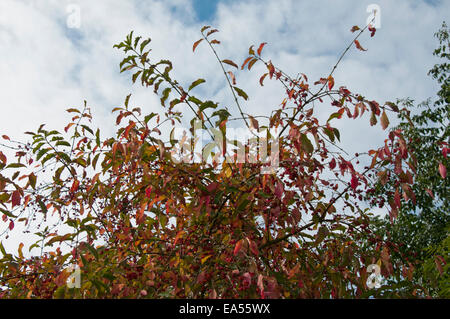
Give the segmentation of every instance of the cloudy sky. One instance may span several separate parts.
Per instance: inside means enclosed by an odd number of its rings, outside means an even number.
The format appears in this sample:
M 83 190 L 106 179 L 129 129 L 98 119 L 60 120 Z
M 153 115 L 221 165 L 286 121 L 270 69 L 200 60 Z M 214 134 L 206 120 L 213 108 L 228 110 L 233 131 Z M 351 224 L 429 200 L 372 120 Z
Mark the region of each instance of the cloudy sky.
M 23 141 L 23 132 L 36 129 L 43 122 L 53 129 L 62 130 L 71 117 L 64 110 L 70 107 L 81 107 L 85 99 L 91 107 L 97 124 L 108 136 L 114 132 L 111 109 L 122 105 L 126 95 L 133 93 L 131 105 L 139 106 L 146 112 L 161 111 L 158 99 L 150 90 L 131 84 L 130 74 L 119 74 L 119 63 L 123 57 L 122 53 L 112 47 L 133 30 L 136 36 L 151 37 L 152 59 L 167 58 L 175 64 L 173 73 L 180 83 L 189 84 L 200 76 L 208 82 L 197 93 L 231 107 L 231 101 L 223 77 L 218 76 L 220 69 L 211 52 L 202 44 L 193 54 L 192 43 L 200 38 L 200 28 L 204 25 L 211 25 L 221 30 L 216 36 L 222 43 L 218 50 L 222 58 L 229 58 L 241 65 L 250 45 L 268 41 L 262 55 L 293 76 L 300 72 L 307 74 L 311 83 L 322 76 L 326 76 L 354 35 L 349 30 L 354 25 L 364 26 L 370 13 L 366 10 L 371 3 L 380 7 L 380 24 L 375 36 L 363 35 L 359 42 L 367 51 L 350 50 L 335 73 L 336 86 L 344 85 L 353 91 L 380 102 L 409 97 L 417 101 L 421 101 L 436 94 L 437 86 L 426 74 L 436 61 L 431 53 L 438 44 L 433 36 L 450 12 L 450 1 L 428 0 L 370 0 L 318 0 L 314 1 L 286 0 L 127 0 L 0 0 L 0 133 Z M 251 97 L 244 107 L 247 112 L 267 116 L 281 101 L 282 88 L 275 83 L 267 83 L 263 89 L 259 87 L 258 80 L 265 69 L 256 65 L 251 72 L 241 71 L 236 74 L 238 83 Z M 382 142 L 383 134 L 380 128 L 369 128 L 368 120 L 351 123 L 341 133 L 344 144 L 357 148 Z

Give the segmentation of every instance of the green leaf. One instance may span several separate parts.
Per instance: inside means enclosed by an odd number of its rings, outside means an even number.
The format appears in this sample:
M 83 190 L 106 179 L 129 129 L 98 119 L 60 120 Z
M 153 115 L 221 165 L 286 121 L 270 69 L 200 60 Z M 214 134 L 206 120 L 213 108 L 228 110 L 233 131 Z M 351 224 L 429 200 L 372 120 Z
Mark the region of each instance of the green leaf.
M 203 102 L 197 98 L 193 96 L 190 96 L 188 99 L 188 101 L 192 102 L 198 105 L 201 105 Z
M 59 146 L 66 146 L 71 147 L 71 144 L 69 142 L 65 141 L 59 141 L 54 145 Z
M 168 98 L 171 91 L 171 88 L 165 88 L 162 93 L 161 102 L 162 105 L 165 106 L 165 102 Z
M 29 176 L 29 182 L 32 188 L 35 189 L 37 177 L 36 176 L 34 173 L 31 173 Z
M 199 109 L 201 112 L 206 109 L 209 108 L 213 108 L 214 110 L 217 106 L 217 104 L 211 101 L 207 101 L 203 103 L 202 103 L 199 108 Z
M 8 168 L 16 168 L 27 167 L 24 164 L 20 163 L 12 163 L 7 166 L 5 167 Z
M 41 162 L 42 166 L 43 165 L 48 161 L 56 156 L 56 154 L 55 153 L 51 153 L 47 155 L 46 155 Z
M 189 87 L 188 90 L 189 91 L 191 90 L 202 83 L 206 82 L 205 80 L 200 78 L 193 82 L 192 83 Z
M 331 114 L 328 120 L 326 121 L 328 122 L 333 119 L 336 118 L 340 118 L 342 115 L 342 113 L 338 112 L 334 112 L 336 113 Z
M 11 218 L 16 218 L 16 216 L 10 212 L 4 209 L 0 208 L 0 211 L 7 216 Z
M 151 112 L 153 113 L 151 113 L 148 115 L 144 117 L 144 122 L 147 123 L 155 116 L 158 114 Z
M 340 133 L 338 129 L 337 128 L 333 128 L 334 135 L 335 135 L 339 142 L 340 142 Z
M 94 256 L 98 261 L 99 257 L 97 250 L 92 246 L 92 245 L 86 244 L 86 246 L 88 249 Z
M 48 210 L 47 209 L 45 205 L 42 201 L 43 200 L 39 200 L 38 203 L 40 207 L 44 214 L 46 214 Z
M 241 89 L 235 86 L 233 86 L 234 90 L 236 91 L 238 95 L 246 100 L 248 100 L 248 95 Z
M 316 237 L 316 239 L 314 243 L 314 246 L 316 246 L 322 242 L 328 234 L 328 230 L 325 226 L 321 226 L 318 231 Z
M 44 155 L 49 151 L 51 150 L 48 148 L 46 149 L 41 149 L 38 153 L 36 159 L 36 160 L 40 160 L 40 157 L 41 159 L 43 155 Z
M 82 124 L 80 126 L 86 130 L 93 135 L 94 135 L 94 133 L 92 129 L 86 125 Z
M 306 134 L 300 134 L 300 139 L 302 148 L 308 153 L 312 153 L 314 149 L 312 144 L 310 140 L 307 138 Z
M 95 137 L 96 135 L 96 145 L 100 147 L 100 129 L 97 129 L 96 133 Z
M 5 256 L 7 255 L 7 254 L 3 245 L 1 241 L 0 243 L 0 251 L 4 257 Z
M 326 134 L 331 141 L 332 142 L 334 142 L 335 138 L 333 130 L 330 129 L 325 127 L 326 128 L 323 128 L 324 133 Z
M 151 42 L 151 39 L 149 38 L 145 40 L 141 43 L 140 48 L 140 53 L 142 53 L 146 45 Z

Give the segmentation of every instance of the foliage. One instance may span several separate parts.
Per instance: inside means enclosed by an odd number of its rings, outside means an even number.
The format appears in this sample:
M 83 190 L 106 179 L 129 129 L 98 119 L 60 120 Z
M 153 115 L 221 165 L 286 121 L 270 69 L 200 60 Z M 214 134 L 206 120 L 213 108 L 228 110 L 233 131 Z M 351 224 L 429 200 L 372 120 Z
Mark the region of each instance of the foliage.
M 194 51 L 207 44 L 219 62 L 236 105 L 237 118 L 218 103 L 192 95 L 196 87 L 206 82 L 200 78 L 185 86 L 171 77 L 172 63 L 168 60 L 152 61 L 148 46 L 151 40 L 134 37 L 132 32 L 117 47 L 127 55 L 120 64 L 120 72 L 132 72 L 132 80 L 152 89 L 159 96 L 164 113 L 143 114 L 140 108 L 132 107 L 129 94 L 123 106 L 112 109 L 116 114 L 117 136 L 102 139 L 99 129 L 91 128 L 91 113 L 86 101 L 82 109 L 72 108 L 67 111 L 74 116 L 63 133 L 41 127 L 35 132 L 30 132 L 31 143 L 12 142 L 5 136 L 11 147 L 18 147 L 17 161 L 11 162 L 0 152 L 0 207 L 4 221 L 11 231 L 19 221 L 29 226 L 41 219 L 43 226 L 34 232 L 42 238 L 31 247 L 45 247 L 51 251 L 28 258 L 23 255 L 21 244 L 17 253 L 9 253 L 1 246 L 0 274 L 3 287 L 0 297 L 17 298 L 297 298 L 326 298 L 423 296 L 422 288 L 409 282 L 414 267 L 402 262 L 392 262 L 390 255 L 399 251 L 394 243 L 375 237 L 369 229 L 371 211 L 364 207 L 363 195 L 371 186 L 371 176 L 387 174 L 403 186 L 409 200 L 414 198 L 412 189 L 417 163 L 401 130 L 390 131 L 384 147 L 368 151 L 370 165 L 360 170 L 361 156 L 351 157 L 339 147 L 340 133 L 333 125 L 339 119 L 361 120 L 364 113 L 370 114 L 370 126 L 379 122 L 384 130 L 389 126 L 388 113 L 398 112 L 397 106 L 389 102 L 382 105 L 352 92 L 345 87 L 334 88 L 334 71 L 345 54 L 352 46 L 364 51 L 358 39 L 368 27 L 351 29 L 357 33 L 328 76 L 309 85 L 306 74 L 294 79 L 262 57 L 263 43 L 257 48 L 250 46 L 249 55 L 240 68 L 249 70 L 257 63 L 263 63 L 268 69 L 260 78 L 261 87 L 268 80 L 277 81 L 286 91 L 279 109 L 272 111 L 270 116 L 245 114 L 243 104 L 250 98 L 237 81 L 238 64 L 228 59 L 221 59 L 216 48 L 221 42 L 211 36 L 219 31 L 208 26 L 202 28 L 202 38 L 193 44 Z M 231 123 L 239 121 L 249 129 L 263 131 L 269 150 L 278 150 L 279 167 L 270 167 L 275 158 L 255 158 L 251 141 L 245 144 L 245 162 L 238 161 L 236 140 L 219 143 L 216 148 L 206 146 L 202 151 L 214 160 L 196 162 L 183 152 L 183 146 L 196 142 L 189 138 L 163 140 L 166 132 L 180 123 L 190 109 L 193 134 L 196 119 L 212 139 L 220 132 L 226 133 Z M 367 287 L 367 265 L 379 264 L 383 277 L 390 278 L 379 290 Z M 81 288 L 69 288 L 66 284 L 70 274 L 66 267 L 74 263 L 80 266 Z M 53 213 L 58 216 L 58 227 L 45 226 L 45 218 Z M 319 108 L 330 112 L 328 120 L 322 124 L 315 115 Z M 45 180 L 44 170 L 52 176 L 50 181 Z M 391 206 L 392 215 L 400 207 Z M 274 169 L 269 175 L 263 168 Z M 71 230 L 62 233 L 61 226 Z M 369 27 L 372 36 L 376 29 Z
M 422 284 L 431 292 L 440 297 L 450 297 L 448 286 L 448 276 L 442 276 L 442 268 L 449 262 L 448 243 L 450 220 L 450 215 L 448 209 L 450 205 L 450 184 L 445 175 L 450 163 L 447 157 L 450 134 L 449 124 L 450 114 L 450 80 L 449 76 L 450 68 L 449 60 L 450 56 L 449 30 L 445 22 L 435 35 L 440 44 L 433 54 L 444 61 L 436 65 L 428 72 L 441 86 L 435 101 L 428 100 L 418 105 L 420 113 L 412 115 L 413 103 L 410 99 L 399 101 L 404 107 L 398 114 L 400 122 L 397 128 L 401 129 L 405 138 L 410 141 L 411 151 L 417 159 L 417 164 L 415 180 L 412 190 L 415 195 L 412 201 L 404 201 L 400 195 L 402 191 L 396 185 L 394 180 L 386 180 L 376 185 L 375 194 L 397 194 L 401 207 L 398 218 L 392 223 L 388 220 L 375 222 L 375 232 L 399 244 L 402 252 L 409 256 L 410 261 L 417 265 L 417 269 L 413 278 L 415 282 Z M 443 288 L 446 281 L 447 289 Z M 433 277 L 431 281 L 427 279 Z M 439 284 L 440 288 L 435 285 Z

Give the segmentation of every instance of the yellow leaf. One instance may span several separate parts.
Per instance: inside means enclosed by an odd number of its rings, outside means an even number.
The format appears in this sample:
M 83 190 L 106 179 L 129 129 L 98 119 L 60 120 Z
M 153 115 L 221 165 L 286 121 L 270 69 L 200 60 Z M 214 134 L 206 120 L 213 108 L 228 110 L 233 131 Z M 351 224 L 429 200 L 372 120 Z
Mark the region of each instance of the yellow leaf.
M 201 264 L 203 264 L 213 255 L 207 255 L 209 256 L 205 256 L 205 257 L 201 259 Z

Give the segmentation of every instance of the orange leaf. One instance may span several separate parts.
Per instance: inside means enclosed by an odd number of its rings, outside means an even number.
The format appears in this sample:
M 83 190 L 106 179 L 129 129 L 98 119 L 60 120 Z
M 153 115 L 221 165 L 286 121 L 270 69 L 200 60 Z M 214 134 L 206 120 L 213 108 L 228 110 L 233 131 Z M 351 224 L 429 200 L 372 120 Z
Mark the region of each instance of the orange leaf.
M 242 244 L 243 240 L 240 240 L 236 243 L 233 253 L 235 255 L 241 250 L 242 246 Z
M 251 70 L 252 66 L 259 60 L 255 58 L 256 59 L 254 59 L 251 61 L 250 62 L 248 65 L 248 70 Z
M 443 273 L 443 268 L 441 263 L 441 259 L 439 258 L 437 257 L 439 256 L 435 256 L 434 260 L 436 265 L 436 267 L 438 270 L 441 276 Z
M 70 192 L 74 192 L 78 189 L 79 185 L 79 181 L 78 180 L 74 180 L 74 181 L 71 187 Z
M 358 40 L 354 40 L 354 42 L 356 46 L 356 48 L 362 51 L 367 51 L 367 49 L 364 49 L 360 44 Z
M 6 135 L 2 135 L 2 138 L 6 140 L 10 140 L 10 138 Z
M 330 91 L 333 87 L 334 85 L 334 78 L 330 75 L 328 78 L 328 87 Z
M 269 74 L 267 73 L 266 73 L 262 75 L 259 82 L 260 82 L 260 85 L 263 86 L 263 84 L 264 78 Z
M 260 55 L 261 55 L 261 52 L 265 44 L 266 44 L 268 43 L 265 42 L 261 43 L 257 51 L 257 54 Z
M 0 161 L 4 164 L 8 163 L 7 162 L 7 159 L 5 155 L 0 151 Z
M 244 62 L 241 67 L 241 70 L 243 70 L 246 64 L 252 59 L 254 58 L 252 57 L 248 57 Z
M 199 44 L 202 40 L 203 42 L 203 38 L 199 40 L 194 43 L 193 48 L 193 52 L 194 52 L 196 48 Z
M 273 75 L 275 71 L 275 69 L 272 63 L 270 61 L 268 65 L 269 66 L 267 66 L 269 70 L 269 75 L 272 80 Z
M 251 126 L 257 130 L 259 130 L 259 124 L 258 122 L 254 117 L 250 116 L 249 115 Z
M 236 79 L 234 74 L 232 74 L 234 73 L 230 71 L 226 72 L 229 74 L 232 81 L 233 85 L 236 85 Z
M 389 120 L 384 110 L 381 117 L 381 125 L 384 131 L 388 126 L 389 124 Z
M 232 66 L 238 68 L 238 65 L 232 61 L 227 59 L 223 59 L 225 60 L 222 60 L 222 62 Z
M 130 121 L 130 123 L 126 128 L 123 135 L 126 138 L 128 138 L 130 130 L 134 127 L 136 123 L 132 121 Z

